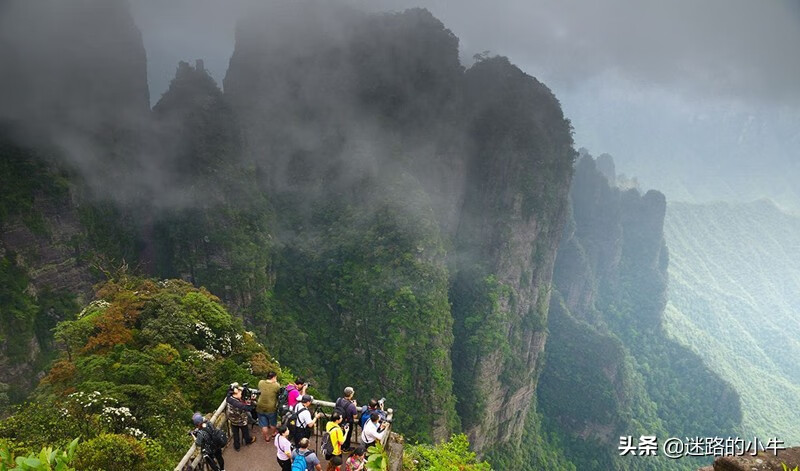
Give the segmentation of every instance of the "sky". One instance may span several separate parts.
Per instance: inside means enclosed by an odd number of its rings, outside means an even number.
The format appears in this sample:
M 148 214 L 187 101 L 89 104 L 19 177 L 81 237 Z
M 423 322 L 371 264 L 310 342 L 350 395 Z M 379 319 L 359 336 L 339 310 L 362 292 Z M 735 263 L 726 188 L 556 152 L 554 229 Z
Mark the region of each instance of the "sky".
M 347 0 L 376 12 L 418 6 L 426 7 L 460 38 L 462 62 L 468 67 L 477 52 L 504 55 L 530 75 L 537 77 L 554 91 L 574 127 L 576 147 L 586 147 L 592 154 L 609 153 L 615 157 L 618 171 L 637 177 L 644 189 L 654 188 L 663 191 L 670 200 L 694 201 L 772 199 L 791 211 L 800 208 L 800 195 L 794 184 L 800 176 L 800 65 L 800 2 L 789 0 L 754 1 L 750 0 L 599 0 L 590 2 L 569 0 L 501 0 L 492 2 L 427 0 Z M 136 0 L 131 5 L 147 49 L 151 98 L 155 103 L 166 88 L 179 60 L 201 59 L 220 85 L 234 47 L 235 22 L 253 0 Z

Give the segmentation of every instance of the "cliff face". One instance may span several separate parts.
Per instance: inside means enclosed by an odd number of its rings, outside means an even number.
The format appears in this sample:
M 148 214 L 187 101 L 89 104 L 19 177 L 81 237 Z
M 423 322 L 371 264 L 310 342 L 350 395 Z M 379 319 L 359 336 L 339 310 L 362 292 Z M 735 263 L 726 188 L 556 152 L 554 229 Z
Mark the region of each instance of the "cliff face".
M 454 364 L 460 414 L 473 445 L 480 451 L 491 443 L 518 442 L 535 391 L 541 352 L 544 347 L 550 280 L 555 252 L 566 214 L 566 195 L 571 175 L 572 151 L 569 127 L 557 102 L 547 88 L 500 57 L 480 62 L 467 71 L 465 90 L 471 118 L 469 126 L 471 154 L 468 161 L 466 192 L 455 239 L 454 281 L 451 290 L 455 328 Z
M 357 386 L 360 400 L 383 395 L 400 413 L 396 426 L 410 437 L 424 441 L 445 439 L 463 426 L 479 451 L 503 444 L 518 447 L 525 424 L 533 423 L 533 402 L 545 339 L 553 261 L 567 212 L 567 196 L 574 157 L 569 124 L 549 89 L 502 58 L 483 59 L 466 71 L 458 60 L 458 39 L 426 10 L 368 16 L 345 8 L 298 2 L 276 3 L 252 14 L 238 26 L 235 50 L 222 92 L 200 65 L 180 64 L 174 81 L 148 117 L 142 41 L 122 2 L 97 3 L 85 0 L 66 13 L 46 41 L 35 42 L 30 65 L 12 47 L 3 52 L 21 65 L 12 85 L 31 95 L 50 87 L 50 81 L 24 83 L 28 74 L 58 77 L 53 95 L 44 94 L 34 111 L 52 113 L 55 119 L 26 128 L 27 135 L 46 135 L 47 150 L 60 152 L 65 189 L 52 204 L 36 197 L 36 185 L 20 190 L 32 203 L 3 221 L 3 237 L 19 255 L 44 243 L 43 258 L 7 265 L 10 276 L 41 281 L 70 293 L 83 292 L 95 278 L 88 261 L 98 255 L 117 267 L 124 258 L 150 276 L 179 277 L 207 286 L 237 312 L 281 360 L 312 379 L 324 394 L 336 397 L 345 385 Z M 51 224 L 61 233 L 41 241 L 13 218 L 27 213 L 64 218 Z M 28 24 L 48 18 L 13 3 Z M 23 305 L 33 297 L 26 281 L 13 293 Z M 70 269 L 55 276 L 44 275 L 57 260 Z M 65 59 L 49 61 L 57 43 L 64 44 Z M 90 48 L 83 31 L 109 48 Z
M 237 44 L 225 82 L 225 93 L 242 123 L 247 143 L 245 154 L 266 178 L 262 186 L 275 203 L 279 237 L 286 245 L 289 264 L 278 264 L 276 294 L 283 305 L 296 305 L 306 291 L 280 280 L 302 279 L 294 265 L 309 267 L 321 260 L 339 260 L 347 250 L 338 234 L 353 231 L 341 225 L 350 213 L 381 214 L 403 222 L 416 220 L 425 231 L 415 231 L 421 264 L 416 268 L 440 272 L 449 285 L 448 292 L 433 291 L 436 306 L 452 302 L 452 310 L 435 308 L 428 322 L 453 332 L 430 344 L 433 351 L 444 351 L 445 362 L 415 359 L 400 371 L 421 368 L 443 371 L 445 382 L 434 386 L 434 408 L 433 438 L 445 438 L 454 423 L 453 394 L 458 397 L 459 417 L 478 451 L 494 442 L 517 442 L 534 394 L 540 354 L 544 345 L 549 286 L 555 251 L 563 226 L 573 153 L 570 128 L 550 90 L 502 58 L 483 60 L 465 72 L 458 60 L 458 39 L 426 10 L 415 9 L 398 14 L 367 16 L 342 9 L 297 3 L 274 6 L 242 22 L 237 30 Z M 354 284 L 346 291 L 336 293 L 337 305 L 327 304 L 334 317 L 354 320 L 352 310 L 377 310 L 358 295 L 362 287 Z M 332 274 L 349 279 L 354 275 L 323 263 L 316 286 L 342 285 Z M 382 200 L 397 191 L 415 195 L 403 212 L 394 206 L 387 215 Z M 310 299 L 300 302 L 325 305 L 324 289 L 310 287 Z M 335 365 L 324 366 L 334 391 L 342 380 Z M 366 238 L 362 249 L 368 253 L 384 243 Z M 414 316 L 413 338 L 428 338 Z M 383 318 L 391 324 L 407 315 L 397 311 Z M 427 222 L 432 218 L 438 227 L 434 236 Z M 368 384 L 378 372 L 357 379 Z M 452 246 L 446 257 L 436 246 Z M 361 351 L 357 338 L 345 343 Z M 444 387 L 452 375 L 455 388 Z M 349 224 L 372 224 L 359 218 Z M 317 321 L 331 323 L 330 313 Z
M 551 319 L 546 364 L 538 393 L 539 404 L 548 424 L 563 437 L 567 456 L 575 463 L 595 463 L 586 469 L 675 469 L 678 465 L 692 470 L 698 466 L 683 459 L 680 464 L 667 460 L 626 460 L 612 452 L 620 437 L 627 435 L 688 436 L 719 435 L 721 430 L 734 434 L 740 428 L 741 412 L 738 397 L 729 385 L 707 368 L 697 356 L 668 337 L 662 326 L 667 284 L 667 255 L 663 232 L 665 205 L 664 196 L 652 190 L 644 195 L 635 190 L 622 191 L 609 185 L 609 179 L 598 171 L 591 156 L 585 155 L 577 165 L 571 193 L 573 216 L 559 248 L 554 277 L 555 294 L 551 302 Z
M 90 264 L 100 252 L 119 262 L 125 254 L 130 262 L 133 246 L 116 209 L 91 197 L 114 188 L 126 188 L 126 164 L 138 145 L 149 107 L 145 55 L 141 37 L 124 2 L 86 0 L 72 3 L 7 1 L 0 6 L 0 63 L 4 71 L 0 76 L 0 155 L 3 191 L 0 200 L 0 258 L 6 263 L 7 275 L 20 283 L 8 283 L 4 293 L 17 301 L 4 303 L 0 363 L 5 363 L 0 381 L 12 384 L 12 396 L 33 386 L 52 349 L 50 328 L 74 312 L 75 299 L 84 300 L 97 278 Z M 15 353 L 17 345 L 24 345 L 24 358 Z M 17 313 L 10 322 L 9 313 Z
M 264 292 L 270 289 L 274 280 L 269 275 L 271 212 L 267 200 L 259 191 L 255 170 L 242 156 L 243 145 L 239 123 L 230 106 L 199 60 L 194 68 L 182 61 L 168 90 L 153 109 L 153 125 L 152 154 L 162 156 L 158 164 L 167 190 L 162 192 L 163 201 L 152 201 L 152 216 L 143 211 L 141 222 L 146 236 L 143 252 L 150 271 L 162 277 L 179 277 L 199 286 L 205 286 L 238 311 L 246 309 Z

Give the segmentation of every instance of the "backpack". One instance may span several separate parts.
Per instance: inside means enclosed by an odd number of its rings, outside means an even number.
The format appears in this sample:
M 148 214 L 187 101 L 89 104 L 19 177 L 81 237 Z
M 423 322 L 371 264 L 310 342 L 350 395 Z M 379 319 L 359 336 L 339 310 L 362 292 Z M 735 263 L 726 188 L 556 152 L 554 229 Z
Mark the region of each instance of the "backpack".
M 386 419 L 386 412 L 380 409 L 372 410 L 365 404 L 362 409 L 361 415 L 359 420 L 361 429 L 363 429 L 365 425 L 370 419 L 372 412 L 377 412 L 382 419 Z
M 228 439 L 227 435 L 224 431 L 213 426 L 210 422 L 206 422 L 206 427 L 200 432 L 205 434 L 206 437 L 203 442 L 204 451 L 212 453 L 227 446 Z
M 352 421 L 352 417 L 348 417 L 347 410 L 347 402 L 350 402 L 343 398 L 338 398 L 335 404 L 333 411 L 334 413 L 338 413 L 343 419 L 343 421 L 348 423 Z
M 221 449 L 226 446 L 228 442 L 228 438 L 226 432 L 219 428 L 217 428 L 209 424 L 210 429 L 209 431 L 214 445 Z
M 289 390 L 285 387 L 281 387 L 278 392 L 277 399 L 278 411 L 282 416 L 289 410 L 288 403 Z
M 299 404 L 297 404 L 301 406 L 294 409 L 290 409 L 283 417 L 282 424 L 286 426 L 291 430 L 298 427 L 299 424 L 296 423 L 299 415 L 302 411 L 307 411 L 308 409 Z M 303 424 L 301 428 L 306 428 L 307 424 Z
M 366 404 L 362 408 L 361 415 L 359 420 L 359 424 L 362 429 L 363 429 L 366 423 L 366 422 L 370 420 L 371 411 Z
M 299 453 L 299 450 L 292 463 L 291 471 L 307 471 L 307 462 L 305 457 L 312 453 L 309 449 L 304 453 Z
M 327 457 L 333 455 L 334 449 L 330 433 L 331 432 L 325 431 L 322 436 L 321 452 Z

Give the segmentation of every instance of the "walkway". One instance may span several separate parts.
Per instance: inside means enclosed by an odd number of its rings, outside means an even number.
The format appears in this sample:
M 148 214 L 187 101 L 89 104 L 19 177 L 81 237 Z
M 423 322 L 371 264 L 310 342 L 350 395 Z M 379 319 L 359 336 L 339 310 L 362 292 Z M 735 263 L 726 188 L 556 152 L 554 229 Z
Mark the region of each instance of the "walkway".
M 276 450 L 272 442 L 266 443 L 263 439 L 260 428 L 254 423 L 251 427 L 251 435 L 257 438 L 256 442 L 248 446 L 242 446 L 238 452 L 233 449 L 231 432 L 227 423 L 225 411 L 225 401 L 223 401 L 209 420 L 217 426 L 228 429 L 229 442 L 223 453 L 226 471 L 280 471 L 277 461 L 277 455 Z M 196 447 L 192 445 L 180 463 L 176 466 L 175 471 L 195 470 L 200 459 L 196 451 Z M 314 427 L 314 433 L 310 439 L 310 450 L 317 452 L 320 448 L 322 439 L 321 435 L 327 419 L 323 418 L 317 427 Z M 335 403 L 325 401 L 313 400 L 317 410 L 330 414 Z M 356 423 L 353 438 L 353 445 L 357 445 L 360 429 Z M 390 421 L 394 411 L 388 408 L 387 412 Z M 387 439 L 392 434 L 386 434 Z M 327 463 L 323 463 L 323 469 Z M 324 461 L 323 457 L 319 458 Z
M 265 443 L 258 427 L 251 427 L 251 435 L 257 436 L 257 441 L 251 445 L 242 447 L 239 452 L 235 451 L 231 442 L 226 448 L 224 452 L 225 466 L 226 471 L 249 471 L 253 470 L 266 471 L 280 471 L 276 458 L 276 450 L 273 443 Z

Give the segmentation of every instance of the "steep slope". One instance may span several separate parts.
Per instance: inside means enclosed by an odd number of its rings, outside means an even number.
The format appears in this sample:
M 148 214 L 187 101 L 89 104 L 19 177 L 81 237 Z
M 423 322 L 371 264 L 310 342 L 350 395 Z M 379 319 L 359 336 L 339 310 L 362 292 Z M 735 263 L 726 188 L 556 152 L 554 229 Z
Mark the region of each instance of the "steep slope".
M 5 72 L 0 77 L 0 119 L 23 123 L 27 141 L 40 147 L 49 146 L 62 154 L 72 167 L 88 178 L 93 190 L 101 194 L 132 195 L 143 182 L 130 178 L 132 171 L 141 172 L 136 156 L 149 112 L 149 95 L 146 71 L 146 56 L 140 32 L 134 23 L 126 0 L 79 0 L 68 4 L 57 1 L 30 2 L 11 0 L 0 5 L 0 62 Z
M 170 190 L 165 196 L 169 201 L 150 201 L 151 211 L 140 211 L 140 223 L 148 244 L 142 251 L 144 262 L 150 265 L 149 271 L 164 277 L 180 277 L 198 285 L 204 286 L 220 296 L 227 304 L 240 310 L 249 308 L 273 284 L 268 274 L 271 251 L 271 209 L 265 197 L 259 192 L 255 168 L 242 158 L 243 147 L 240 128 L 233 112 L 215 83 L 199 60 L 195 68 L 184 62 L 180 63 L 170 87 L 153 109 L 153 124 L 152 154 L 163 156 L 158 165 Z
M 405 270 L 383 258 L 355 256 L 339 234 L 352 234 L 352 226 L 374 233 L 370 219 L 378 216 L 401 228 L 413 220 L 423 229 L 396 247 L 422 263 L 413 270 L 436 273 L 436 286 L 448 279 L 449 291 L 408 284 L 418 298 L 433 295 L 428 323 L 445 328 L 432 350 L 444 352 L 445 366 L 438 353 L 431 358 L 416 357 L 401 370 L 441 371 L 442 381 L 424 381 L 413 393 L 413 403 L 433 403 L 431 410 L 408 426 L 413 437 L 442 439 L 458 423 L 452 408 L 454 390 L 459 399 L 459 414 L 478 451 L 496 441 L 518 443 L 535 387 L 538 356 L 543 345 L 549 283 L 555 249 L 563 223 L 573 155 L 569 125 L 549 90 L 502 58 L 484 60 L 465 72 L 458 61 L 458 39 L 427 11 L 416 9 L 401 13 L 369 16 L 338 7 L 299 2 L 273 5 L 243 21 L 237 30 L 237 45 L 225 82 L 226 95 L 243 124 L 248 145 L 246 154 L 265 177 L 263 187 L 275 203 L 284 261 L 277 266 L 276 309 L 310 313 L 315 326 L 297 326 L 313 345 L 326 344 L 315 325 L 338 326 L 358 311 L 375 312 L 375 304 L 358 293 L 371 291 L 361 276 L 333 298 L 323 289 L 308 290 L 297 268 L 323 263 L 316 286 L 341 286 L 340 278 L 353 279 L 341 254 L 352 254 L 356 268 L 364 262 L 409 283 Z M 306 356 L 308 370 L 326 378 L 333 395 L 344 385 L 346 359 L 333 358 L 324 368 Z M 402 302 L 400 311 L 381 315 L 389 324 L 412 318 L 413 339 L 429 344 L 413 306 Z M 351 377 L 369 386 L 381 373 L 371 364 Z M 383 249 L 384 224 L 378 239 L 360 239 L 367 254 Z M 361 336 L 407 336 L 407 332 L 380 332 L 367 321 Z M 297 345 L 285 345 L 277 354 L 297 358 L 303 355 Z M 344 349 L 362 351 L 358 341 L 344 333 Z M 455 343 L 451 367 L 449 325 L 454 322 Z M 384 207 L 386 199 L 406 202 L 406 209 Z M 520 412 L 506 415 L 504 401 L 510 401 Z M 478 325 L 490 326 L 484 342 Z M 514 378 L 493 392 L 499 379 Z M 458 384 L 450 389 L 451 368 Z M 453 246 L 446 259 L 440 247 Z M 367 393 L 380 393 L 368 386 Z
M 615 451 L 621 436 L 655 435 L 661 440 L 674 436 L 678 437 L 733 435 L 740 431 L 741 413 L 738 396 L 732 388 L 708 368 L 696 354 L 670 339 L 662 325 L 666 300 L 667 255 L 662 228 L 666 204 L 663 196 L 653 191 L 641 196 L 637 190 L 622 191 L 610 185 L 607 177 L 599 172 L 592 157 L 586 154 L 578 164 L 571 193 L 574 223 L 566 233 L 560 247 L 554 277 L 555 295 L 551 304 L 551 321 L 546 364 L 538 394 L 539 403 L 547 425 L 562 437 L 566 455 L 575 463 L 590 469 L 694 469 L 698 464 L 687 459 L 676 461 L 660 458 L 636 459 L 621 456 Z
M 238 26 L 236 47 L 222 92 L 200 65 L 179 64 L 175 80 L 148 117 L 142 42 L 123 2 L 98 3 L 84 0 L 54 24 L 39 8 L 10 1 L 20 25 L 57 24 L 56 31 L 31 46 L 35 67 L 24 62 L 15 45 L 3 49 L 3 57 L 19 64 L 9 87 L 24 86 L 27 76 L 45 70 L 54 81 L 55 96 L 45 93 L 35 109 L 56 117 L 31 126 L 41 116 L 22 114 L 25 133 L 13 135 L 13 146 L 35 136 L 59 165 L 48 163 L 3 209 L 27 201 L 16 213 L 3 213 L 3 240 L 21 240 L 20 248 L 4 252 L 3 279 L 9 279 L 11 315 L 31 318 L 39 308 L 30 286 L 36 286 L 37 260 L 18 256 L 36 242 L 31 235 L 13 236 L 40 208 L 39 177 L 65 183 L 56 196 L 71 246 L 54 237 L 60 248 L 48 263 L 78 268 L 80 287 L 55 279 L 70 295 L 98 279 L 88 260 L 99 257 L 107 262 L 95 264 L 109 275 L 125 260 L 150 276 L 177 277 L 208 287 L 254 330 L 279 358 L 313 380 L 327 395 L 336 396 L 346 384 L 359 387 L 359 400 L 382 395 L 399 411 L 396 425 L 412 439 L 437 442 L 464 427 L 481 453 L 498 444 L 518 447 L 524 434 L 540 442 L 533 398 L 541 362 L 555 251 L 564 225 L 574 155 L 570 126 L 549 89 L 502 58 L 483 59 L 466 71 L 458 60 L 458 39 L 425 9 L 371 16 L 344 7 L 300 2 L 277 2 L 252 13 Z M 22 96 L 43 92 L 52 82 L 32 80 Z M 87 47 L 82 31 L 110 44 L 109 49 Z M 66 60 L 47 61 L 62 42 Z M 14 172 L 23 173 L 35 157 L 31 152 Z
M 800 247 L 797 242 L 800 219 L 784 213 L 769 201 L 758 201 L 748 204 L 718 204 L 700 205 L 670 203 L 665 223 L 665 235 L 671 251 L 669 302 L 665 324 L 670 334 L 693 350 L 718 372 L 726 377 L 742 397 L 743 425 L 748 434 L 781 438 L 792 444 L 800 441 L 796 426 L 800 404 L 800 370 L 795 360 L 800 352 L 796 316 L 800 309 Z
M 563 117 L 559 104 L 546 87 L 502 58 L 481 61 L 467 71 L 465 79 L 466 99 L 471 113 L 469 126 L 472 154 L 468 163 L 466 192 L 455 239 L 454 276 L 451 292 L 456 340 L 453 355 L 454 372 L 459 399 L 459 412 L 472 443 L 480 450 L 493 443 L 518 442 L 533 398 L 545 340 L 550 281 L 555 253 L 566 215 L 566 197 L 574 152 L 568 123 Z
M 75 302 L 85 300 L 97 278 L 97 267 L 106 267 L 108 260 L 133 262 L 136 257 L 136 235 L 116 206 L 94 199 L 95 194 L 105 195 L 113 189 L 127 194 L 131 179 L 124 178 L 140 141 L 149 107 L 145 54 L 140 35 L 124 2 L 85 0 L 71 3 L 7 1 L 0 4 L 0 62 L 4 72 L 0 77 L 0 167 L 0 257 L 4 282 L 0 330 L 0 381 L 12 384 L 12 400 L 35 385 L 52 354 L 50 328 L 73 313 Z M 95 47 L 95 42 L 103 38 L 103 48 Z

